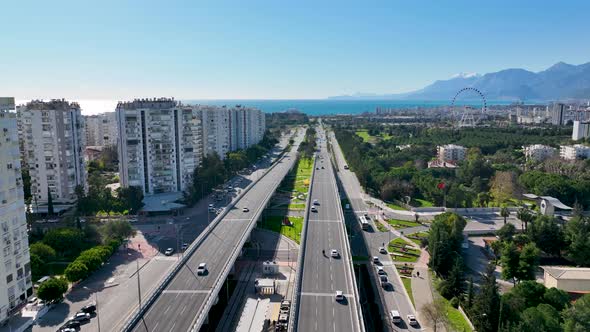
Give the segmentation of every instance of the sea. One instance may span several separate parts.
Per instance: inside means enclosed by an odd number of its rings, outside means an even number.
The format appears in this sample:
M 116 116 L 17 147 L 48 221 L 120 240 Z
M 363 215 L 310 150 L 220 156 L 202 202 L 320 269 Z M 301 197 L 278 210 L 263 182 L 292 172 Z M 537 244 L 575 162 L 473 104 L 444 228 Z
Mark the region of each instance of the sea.
M 312 116 L 330 115 L 337 114 L 360 114 L 366 112 L 374 112 L 378 108 L 390 108 L 394 109 L 407 108 L 426 108 L 424 107 L 450 106 L 451 100 L 431 101 L 405 100 L 340 100 L 330 99 L 268 100 L 258 100 L 250 99 L 246 100 L 232 99 L 219 100 L 185 99 L 179 100 L 185 104 L 199 104 L 223 106 L 243 105 L 257 108 L 267 113 L 281 112 L 289 110 L 297 110 Z M 114 111 L 118 101 L 101 99 L 101 100 L 82 99 L 78 100 L 71 100 L 78 102 L 82 109 L 83 115 L 89 115 Z M 457 104 L 478 107 L 482 106 L 479 101 L 462 101 Z M 507 105 L 511 103 L 510 101 L 488 101 L 487 105 Z M 17 105 L 25 103 L 29 100 L 17 100 Z

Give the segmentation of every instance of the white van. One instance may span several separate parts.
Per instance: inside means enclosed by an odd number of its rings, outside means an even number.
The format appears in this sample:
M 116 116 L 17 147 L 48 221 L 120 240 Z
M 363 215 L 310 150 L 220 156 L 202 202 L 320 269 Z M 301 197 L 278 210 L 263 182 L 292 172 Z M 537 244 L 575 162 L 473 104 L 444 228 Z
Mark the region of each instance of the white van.
M 391 310 L 390 313 L 390 317 L 392 321 L 394 324 L 398 324 L 401 323 L 402 319 L 398 311 L 394 310 Z

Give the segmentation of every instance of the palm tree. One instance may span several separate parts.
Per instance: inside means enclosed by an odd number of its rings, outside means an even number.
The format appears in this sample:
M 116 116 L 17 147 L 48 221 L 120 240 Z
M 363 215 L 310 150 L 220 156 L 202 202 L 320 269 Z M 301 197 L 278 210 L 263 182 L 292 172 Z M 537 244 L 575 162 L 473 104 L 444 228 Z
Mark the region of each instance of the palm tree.
M 507 217 L 511 216 L 510 215 L 510 212 L 507 206 L 506 205 L 502 205 L 500 212 L 500 214 L 504 219 L 504 225 L 506 225 L 507 221 Z
M 521 207 L 517 212 L 517 217 L 523 224 L 521 227 L 524 225 L 524 231 L 528 230 L 528 223 L 533 221 L 532 220 L 534 219 L 534 215 L 525 207 Z

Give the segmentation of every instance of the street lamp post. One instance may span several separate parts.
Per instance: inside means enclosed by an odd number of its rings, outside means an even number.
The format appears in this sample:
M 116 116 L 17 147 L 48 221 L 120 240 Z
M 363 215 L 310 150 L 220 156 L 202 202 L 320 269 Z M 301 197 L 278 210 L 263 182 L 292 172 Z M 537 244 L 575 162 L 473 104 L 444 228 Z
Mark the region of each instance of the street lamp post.
M 96 309 L 97 318 L 98 332 L 100 332 L 101 331 L 100 324 L 99 308 L 98 295 L 98 291 L 94 289 L 92 289 L 86 286 L 82 287 L 87 290 L 93 291 L 94 293 Z

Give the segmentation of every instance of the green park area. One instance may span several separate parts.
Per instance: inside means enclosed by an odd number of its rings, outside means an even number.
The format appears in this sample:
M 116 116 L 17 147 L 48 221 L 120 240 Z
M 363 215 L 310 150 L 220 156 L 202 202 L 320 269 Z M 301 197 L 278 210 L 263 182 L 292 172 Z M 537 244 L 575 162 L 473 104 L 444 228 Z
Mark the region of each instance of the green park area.
M 394 262 L 407 262 L 411 263 L 415 263 L 420 255 L 420 250 L 412 248 L 411 246 L 406 243 L 406 241 L 400 238 L 398 238 L 391 241 L 388 246 L 388 251 L 389 251 Z
M 269 216 L 264 218 L 258 225 L 258 227 L 279 233 L 299 243 L 300 243 L 302 227 L 303 227 L 303 217 L 295 217 L 291 216 L 287 217 L 277 216 Z M 285 218 L 289 219 L 289 224 L 285 223 Z
M 406 265 L 396 264 L 396 267 L 400 276 L 405 289 L 413 304 L 414 304 L 414 300 L 413 293 L 411 285 L 411 279 L 413 272 L 413 267 L 414 266 L 405 264 Z
M 413 227 L 420 226 L 421 224 L 414 221 L 410 221 L 394 219 L 391 219 L 387 221 L 393 228 L 397 229 L 401 229 Z
M 305 209 L 305 203 L 309 188 L 313 164 L 312 158 L 300 158 L 295 166 L 284 179 L 278 190 L 281 193 L 285 194 L 290 198 L 290 202 L 288 204 L 288 208 L 294 210 L 301 210 Z
M 391 136 L 390 135 L 386 133 L 382 133 L 376 136 L 370 134 L 368 130 L 359 130 L 355 132 L 356 135 L 362 138 L 364 142 L 372 143 L 376 143 L 379 140 L 387 140 L 391 138 Z
M 419 233 L 415 233 L 405 236 L 408 238 L 412 241 L 418 245 L 421 245 L 423 240 L 423 239 L 427 239 L 429 234 L 428 232 L 417 232 Z

